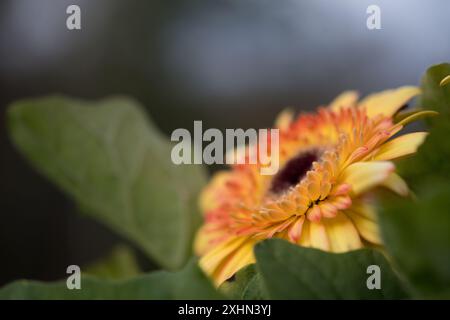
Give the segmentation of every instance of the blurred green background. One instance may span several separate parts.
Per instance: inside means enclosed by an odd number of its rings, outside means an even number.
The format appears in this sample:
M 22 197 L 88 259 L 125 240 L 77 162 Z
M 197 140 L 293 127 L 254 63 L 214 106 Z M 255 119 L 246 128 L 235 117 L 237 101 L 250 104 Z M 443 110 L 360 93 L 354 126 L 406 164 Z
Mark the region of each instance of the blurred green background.
M 443 0 L 358 1 L 354 0 L 329 1 L 321 0 L 146 1 L 102 0 L 91 1 L 5 0 L 0 3 L 0 208 L 2 216 L 0 227 L 0 285 L 18 278 L 54 280 L 64 276 L 68 264 L 84 265 L 107 253 L 112 246 L 123 240 L 92 220 L 73 214 L 78 209 L 60 191 L 33 170 L 12 146 L 5 129 L 5 108 L 15 99 L 58 93 L 89 99 L 97 99 L 113 94 L 130 95 L 142 103 L 162 131 L 169 135 L 177 127 L 192 129 L 194 120 L 203 120 L 204 127 L 231 128 L 269 127 L 278 112 L 288 105 L 303 111 L 327 102 L 344 89 L 356 89 L 364 94 L 374 91 L 406 84 L 416 84 L 429 65 L 448 60 L 450 53 L 448 34 L 448 17 L 450 2 Z M 78 4 L 82 11 L 82 31 L 66 30 L 66 9 L 69 4 Z M 375 3 L 381 7 L 381 30 L 368 30 L 366 26 L 366 7 Z M 140 257 L 145 270 L 154 268 L 153 263 Z

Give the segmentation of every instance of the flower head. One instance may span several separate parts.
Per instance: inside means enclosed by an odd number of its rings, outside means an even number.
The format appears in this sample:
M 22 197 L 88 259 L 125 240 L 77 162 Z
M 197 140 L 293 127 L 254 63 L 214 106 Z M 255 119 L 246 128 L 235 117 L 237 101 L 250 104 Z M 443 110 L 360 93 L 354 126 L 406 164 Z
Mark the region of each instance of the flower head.
M 204 191 L 200 199 L 205 221 L 197 236 L 195 246 L 196 252 L 201 256 L 200 265 L 219 284 L 227 279 L 244 266 L 254 262 L 253 246 L 258 242 L 271 237 L 282 238 L 301 246 L 312 247 L 333 252 L 343 252 L 371 245 L 382 246 L 371 192 L 377 187 L 384 187 L 402 195 L 408 195 L 408 186 L 395 171 L 395 167 L 391 160 L 414 153 L 425 138 L 426 132 L 417 132 L 394 137 L 407 123 L 417 118 L 415 113 L 395 124 L 393 117 L 408 101 L 420 92 L 416 87 L 402 87 L 368 96 L 358 103 L 358 95 L 354 92 L 344 92 L 328 106 L 319 108 L 316 113 L 302 114 L 294 119 L 292 113 L 285 111 L 279 117 L 275 125 L 280 129 L 279 152 L 280 170 L 273 176 L 260 175 L 259 164 L 234 165 L 232 170 L 217 173 Z

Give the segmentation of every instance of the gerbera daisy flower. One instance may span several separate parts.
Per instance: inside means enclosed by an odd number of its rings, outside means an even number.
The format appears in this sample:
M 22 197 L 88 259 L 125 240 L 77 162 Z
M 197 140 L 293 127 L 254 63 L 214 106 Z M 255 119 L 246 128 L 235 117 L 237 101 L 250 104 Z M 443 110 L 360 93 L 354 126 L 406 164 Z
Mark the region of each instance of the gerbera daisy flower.
M 197 235 L 195 243 L 195 252 L 201 257 L 200 264 L 204 271 L 212 277 L 217 286 L 245 266 L 254 262 L 253 247 L 257 242 L 273 237 L 286 239 L 292 243 L 338 253 L 356 249 L 366 246 L 382 246 L 377 223 L 376 210 L 372 196 L 374 188 L 385 187 L 405 197 L 408 193 L 408 186 L 396 172 L 392 160 L 414 153 L 426 137 L 426 132 L 419 132 L 397 135 L 404 125 L 416 119 L 428 111 L 413 113 L 396 123 L 393 116 L 410 100 L 421 92 L 415 87 L 403 87 L 370 95 L 358 103 L 358 94 L 352 91 L 344 92 L 326 107 L 320 107 L 316 113 L 301 114 L 295 120 L 291 112 L 285 111 L 277 119 L 276 126 L 279 130 L 279 154 L 280 168 L 274 176 L 260 175 L 260 164 L 234 165 L 231 170 L 218 172 L 204 190 L 200 199 L 205 221 Z

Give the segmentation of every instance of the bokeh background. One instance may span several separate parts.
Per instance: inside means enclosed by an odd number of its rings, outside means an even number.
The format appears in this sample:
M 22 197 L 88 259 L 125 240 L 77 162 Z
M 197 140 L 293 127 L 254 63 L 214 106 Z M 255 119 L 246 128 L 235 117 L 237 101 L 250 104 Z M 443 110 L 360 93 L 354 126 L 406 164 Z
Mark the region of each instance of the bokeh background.
M 376 90 L 408 84 L 417 84 L 428 65 L 450 60 L 449 20 L 450 0 L 398 0 L 394 1 L 336 0 L 189 0 L 94 0 L 1 0 L 0 8 L 0 285 L 18 278 L 53 280 L 64 276 L 68 264 L 84 265 L 107 253 L 114 244 L 124 241 L 90 219 L 77 214 L 75 205 L 56 188 L 33 170 L 10 143 L 5 126 L 5 109 L 15 99 L 59 93 L 87 99 L 97 99 L 113 94 L 130 95 L 142 103 L 162 131 L 169 135 L 177 127 L 192 129 L 194 120 L 202 120 L 205 128 L 251 128 L 270 127 L 277 113 L 288 105 L 300 110 L 306 110 L 328 102 L 341 91 L 354 88 L 365 94 Z M 66 28 L 66 7 L 71 4 L 79 4 L 82 12 L 82 30 L 70 31 Z M 366 26 L 366 8 L 374 3 L 381 8 L 381 30 L 368 30 Z M 141 258 L 144 268 L 151 269 L 154 264 Z

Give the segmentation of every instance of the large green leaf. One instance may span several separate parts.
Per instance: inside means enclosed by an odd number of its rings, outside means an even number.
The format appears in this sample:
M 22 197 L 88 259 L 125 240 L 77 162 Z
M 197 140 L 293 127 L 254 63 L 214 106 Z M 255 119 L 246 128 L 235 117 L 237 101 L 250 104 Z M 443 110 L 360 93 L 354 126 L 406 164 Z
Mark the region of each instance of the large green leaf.
M 226 296 L 231 299 L 238 300 L 260 300 L 267 299 L 267 295 L 266 290 L 263 283 L 261 279 L 261 275 L 256 271 L 255 263 L 242 269 L 238 272 L 231 278 L 224 282 L 218 289 Z
M 397 163 L 398 170 L 404 178 L 405 177 L 413 189 L 417 186 L 422 184 L 424 179 L 433 178 L 438 177 L 442 179 L 450 180 L 450 146 L 450 115 L 450 84 L 443 86 L 439 85 L 441 81 L 446 75 L 450 75 L 450 64 L 446 63 L 433 66 L 428 69 L 422 80 L 422 94 L 418 103 L 424 109 L 437 111 L 440 115 L 429 118 L 427 122 L 430 126 L 430 133 L 425 142 L 419 149 L 417 154 L 410 158 L 405 159 Z
M 394 197 L 386 199 L 381 207 L 380 221 L 387 249 L 400 269 L 407 277 L 415 292 L 418 297 L 444 298 L 450 298 L 450 161 L 450 139 L 450 85 L 440 86 L 441 79 L 450 74 L 450 64 L 442 64 L 431 67 L 422 79 L 422 96 L 419 103 L 427 109 L 433 109 L 439 112 L 439 116 L 429 119 L 430 133 L 425 142 L 418 150 L 418 154 L 401 162 L 398 167 L 403 176 L 414 190 L 416 195 L 414 202 Z
M 387 249 L 402 272 L 408 279 L 415 290 L 415 296 L 422 298 L 450 298 L 450 190 L 449 183 L 435 182 L 421 186 L 419 199 L 414 202 L 397 199 L 387 199 L 380 208 L 380 218 L 383 236 Z
M 119 279 L 126 278 L 137 275 L 140 271 L 139 265 L 134 253 L 132 249 L 125 245 L 116 245 L 107 256 L 103 257 L 87 266 L 84 269 L 88 274 L 93 275 L 100 277 L 114 279 Z
M 180 267 L 185 262 L 191 251 L 191 242 L 194 232 L 200 221 L 196 206 L 197 193 L 205 181 L 202 169 L 198 166 L 177 166 L 172 163 L 170 156 L 170 145 L 147 119 L 141 107 L 132 100 L 124 98 L 113 98 L 91 103 L 59 96 L 52 96 L 46 98 L 16 102 L 8 110 L 10 134 L 16 146 L 42 174 L 46 176 L 71 196 L 93 217 L 136 243 L 151 257 L 163 266 L 171 269 Z
M 399 280 L 382 254 L 374 250 L 365 249 L 339 254 L 330 253 L 315 249 L 300 247 L 278 239 L 263 241 L 255 247 L 257 266 L 267 290 L 269 297 L 273 299 L 396 299 L 407 298 Z M 381 289 L 367 289 L 367 279 L 372 275 L 366 271 L 370 265 L 378 265 L 381 271 Z
M 441 85 L 441 80 L 450 75 L 450 63 L 443 63 L 441 64 L 435 65 L 429 68 L 424 76 L 423 76 L 421 85 L 422 93 L 419 105 L 427 109 L 431 109 L 437 111 L 442 115 L 446 117 L 450 116 L 450 84 L 445 85 Z M 435 119 L 439 122 L 439 118 L 430 118 L 432 122 Z
M 186 266 L 182 271 L 172 273 L 165 271 L 160 271 L 149 274 L 139 276 L 125 280 L 106 280 L 87 275 L 81 277 L 81 289 L 68 289 L 65 281 L 50 283 L 23 280 L 12 283 L 0 289 L 0 299 L 28 299 L 32 300 L 37 299 L 47 300 L 60 299 L 66 300 L 73 299 L 81 299 L 85 300 L 98 299 L 186 299 L 220 299 L 222 298 L 199 268 L 194 260 Z

